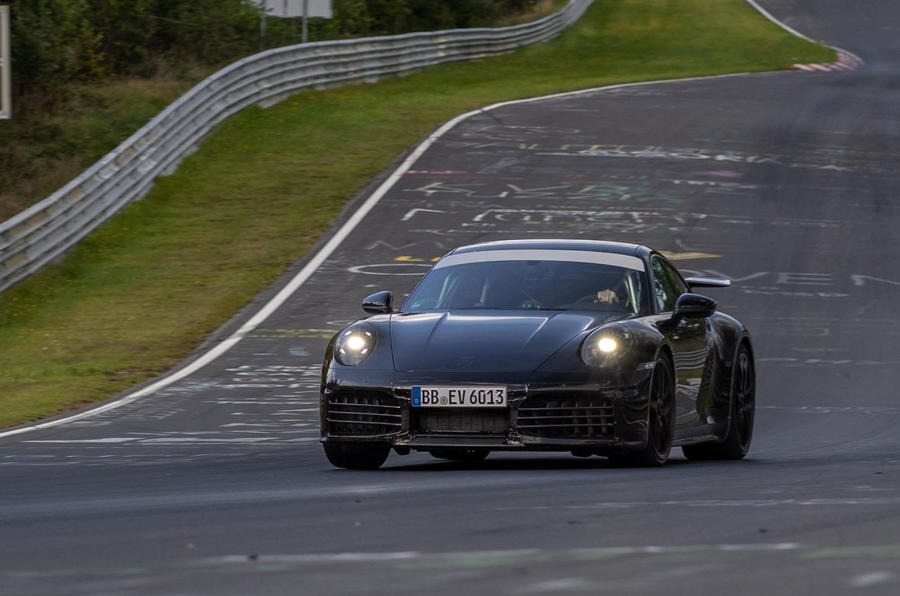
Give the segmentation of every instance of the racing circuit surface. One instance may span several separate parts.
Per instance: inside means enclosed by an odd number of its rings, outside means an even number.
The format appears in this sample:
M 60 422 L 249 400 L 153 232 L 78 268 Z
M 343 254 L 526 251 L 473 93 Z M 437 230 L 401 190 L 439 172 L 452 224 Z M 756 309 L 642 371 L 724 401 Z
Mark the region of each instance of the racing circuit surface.
M 631 86 L 508 106 L 473 116 L 451 129 L 420 158 L 294 297 L 222 357 L 149 397 L 69 424 L 0 438 L 0 594 L 272 594 L 492 593 L 689 594 L 705 591 L 839 594 L 900 592 L 900 233 L 900 4 L 893 0 L 765 0 L 763 5 L 794 28 L 859 54 L 867 64 L 854 72 L 783 72 Z M 432 259 L 463 243 L 517 237 L 575 237 L 640 242 L 675 254 L 682 272 L 721 272 L 737 282 L 731 289 L 707 291 L 752 330 L 757 352 L 759 389 L 756 433 L 749 459 L 739 463 L 692 463 L 673 450 L 673 460 L 662 469 L 615 469 L 602 458 L 494 453 L 482 464 L 455 464 L 420 455 L 391 456 L 381 472 L 349 472 L 330 467 L 318 442 L 317 400 L 321 355 L 332 332 L 361 315 L 360 298 L 378 289 L 406 293 Z M 220 341 L 254 313 L 250 308 L 217 335 Z

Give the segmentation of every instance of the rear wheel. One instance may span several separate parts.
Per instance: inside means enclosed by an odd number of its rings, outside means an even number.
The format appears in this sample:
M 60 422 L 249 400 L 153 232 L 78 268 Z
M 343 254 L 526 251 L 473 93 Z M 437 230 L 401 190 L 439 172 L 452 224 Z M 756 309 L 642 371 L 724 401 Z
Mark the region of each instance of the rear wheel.
M 662 356 L 656 360 L 650 383 L 647 445 L 639 451 L 632 451 L 612 455 L 610 458 L 616 465 L 653 467 L 662 465 L 667 461 L 671 448 L 674 432 L 675 396 L 674 377 L 671 364 L 666 357 Z
M 752 357 L 747 346 L 743 343 L 739 349 L 733 373 L 731 392 L 731 411 L 727 433 L 724 441 L 682 446 L 682 450 L 686 458 L 693 460 L 711 460 L 715 459 L 736 460 L 742 459 L 749 451 L 752 435 L 755 413 L 755 371 Z
M 380 467 L 386 460 L 389 454 L 390 446 L 385 444 L 369 444 L 365 443 L 353 444 L 328 443 L 324 445 L 325 454 L 330 463 L 336 467 L 349 469 L 364 470 L 374 470 Z
M 446 448 L 442 449 L 433 449 L 428 451 L 434 458 L 456 461 L 472 462 L 481 461 L 487 458 L 489 454 L 489 450 L 485 449 L 469 448 Z

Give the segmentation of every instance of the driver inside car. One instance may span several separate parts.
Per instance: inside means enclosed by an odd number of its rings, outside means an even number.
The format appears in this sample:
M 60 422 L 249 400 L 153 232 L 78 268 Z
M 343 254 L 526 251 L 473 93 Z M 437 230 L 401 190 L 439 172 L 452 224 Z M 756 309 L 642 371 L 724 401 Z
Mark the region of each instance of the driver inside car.
M 614 290 L 610 289 L 605 289 L 597 291 L 594 302 L 600 304 L 617 304 L 620 302 L 619 298 L 617 294 Z
M 593 299 L 593 304 L 602 304 L 620 306 L 625 306 L 627 301 L 627 295 L 625 279 L 625 275 L 621 274 L 611 279 L 607 275 L 607 279 L 603 280 Z

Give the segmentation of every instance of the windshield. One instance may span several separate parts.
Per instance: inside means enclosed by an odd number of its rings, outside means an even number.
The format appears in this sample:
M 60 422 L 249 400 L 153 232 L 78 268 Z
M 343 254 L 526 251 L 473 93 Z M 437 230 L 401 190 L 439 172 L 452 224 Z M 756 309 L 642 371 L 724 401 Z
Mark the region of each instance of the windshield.
M 436 268 L 430 271 L 416 287 L 404 303 L 401 312 L 415 312 L 433 310 L 493 309 L 498 310 L 591 310 L 618 313 L 624 316 L 649 314 L 643 271 L 607 264 L 550 260 L 500 260 L 467 263 Z

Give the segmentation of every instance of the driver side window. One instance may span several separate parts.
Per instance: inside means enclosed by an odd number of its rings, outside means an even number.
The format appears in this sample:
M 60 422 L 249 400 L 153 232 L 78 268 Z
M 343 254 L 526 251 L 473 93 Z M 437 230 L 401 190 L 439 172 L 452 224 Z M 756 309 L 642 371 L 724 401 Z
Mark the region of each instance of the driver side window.
M 674 268 L 662 259 L 658 257 L 653 257 L 651 262 L 653 277 L 653 283 L 654 295 L 658 306 L 659 312 L 671 312 L 674 308 L 675 302 L 680 295 L 689 291 Z

